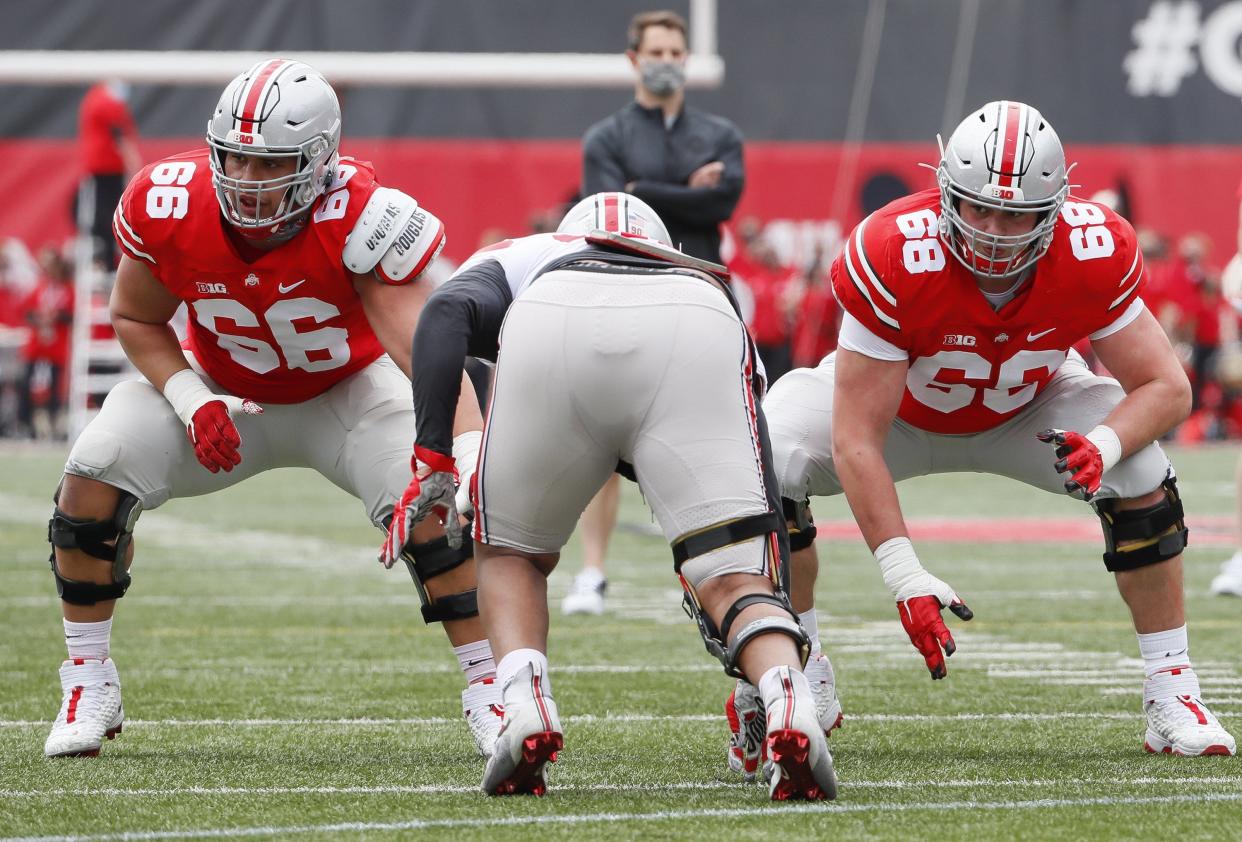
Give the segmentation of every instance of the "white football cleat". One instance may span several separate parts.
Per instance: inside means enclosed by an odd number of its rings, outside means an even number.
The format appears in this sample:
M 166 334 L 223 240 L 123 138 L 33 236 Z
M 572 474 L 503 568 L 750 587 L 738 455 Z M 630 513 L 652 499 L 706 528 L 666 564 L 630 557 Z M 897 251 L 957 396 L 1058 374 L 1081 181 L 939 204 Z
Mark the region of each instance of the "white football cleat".
M 124 718 L 119 677 L 114 662 L 110 659 L 101 660 L 77 658 L 64 661 L 59 670 L 63 694 L 61 707 L 45 744 L 44 752 L 47 757 L 91 757 L 99 755 L 104 738 L 111 740 L 121 732 Z
M 585 614 L 598 616 L 604 614 L 604 595 L 607 588 L 607 581 L 599 571 L 593 568 L 585 568 L 575 576 L 568 593 L 563 599 L 561 609 L 564 615 Z
M 836 691 L 835 673 L 829 660 L 821 651 L 812 653 L 803 671 L 809 682 L 815 701 L 816 712 L 820 725 L 826 736 L 830 736 L 832 731 L 841 726 L 843 719 L 843 710 Z
M 757 688 L 744 679 L 737 679 L 734 690 L 725 702 L 725 713 L 731 732 L 727 750 L 727 762 L 730 770 L 743 775 L 747 782 L 755 781 L 762 760 L 765 745 L 766 729 L 762 700 Z
M 1222 563 L 1221 570 L 1215 577 L 1210 586 L 1211 593 L 1215 595 L 1224 595 L 1242 597 L 1242 550 L 1234 554 L 1231 558 Z
M 1188 756 L 1222 755 L 1231 756 L 1236 753 L 1236 742 L 1201 699 L 1197 677 L 1188 665 L 1161 671 L 1145 681 L 1144 696 L 1144 709 L 1147 719 L 1147 728 L 1144 745 L 1146 751 L 1154 753 L 1169 753 Z
M 472 684 L 462 691 L 463 713 L 467 721 L 476 744 L 479 755 L 485 759 L 492 755 L 504 714 L 502 691 L 493 679 L 485 679 L 481 682 Z
M 563 737 L 556 706 L 547 688 L 546 678 L 537 665 L 531 663 L 521 669 L 505 686 L 503 696 L 504 716 L 494 750 L 485 767 L 481 789 L 487 795 L 533 794 L 541 797 L 546 791 L 546 763 L 557 761 L 557 753 L 563 746 Z
M 778 675 L 783 691 L 782 697 L 774 703 L 765 706 L 767 727 L 765 771 L 772 800 L 804 799 L 809 800 L 836 799 L 837 783 L 832 757 L 817 715 L 813 696 L 803 674 L 782 666 Z

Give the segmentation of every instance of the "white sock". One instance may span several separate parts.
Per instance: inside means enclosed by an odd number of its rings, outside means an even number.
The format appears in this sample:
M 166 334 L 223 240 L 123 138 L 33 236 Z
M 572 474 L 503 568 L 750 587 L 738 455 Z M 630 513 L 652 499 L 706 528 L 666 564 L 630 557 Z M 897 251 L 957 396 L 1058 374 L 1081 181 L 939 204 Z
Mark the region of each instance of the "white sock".
M 548 675 L 548 660 L 546 654 L 537 650 L 528 648 L 514 650 L 503 657 L 496 667 L 496 679 L 502 689 L 525 666 L 532 663 L 538 665 L 544 678 L 543 685 L 547 693 L 551 693 L 550 682 Z
M 812 655 L 822 652 L 819 635 L 816 610 L 813 608 L 798 615 L 800 622 L 807 633 L 810 640 L 811 651 Z
M 81 623 L 64 620 L 64 631 L 69 659 L 84 658 L 103 660 L 109 657 L 112 619 L 97 622 Z
M 453 650 L 469 684 L 474 684 L 489 678 L 496 678 L 496 666 L 489 642 L 486 638 L 481 640 L 456 647 Z
M 811 691 L 809 683 L 804 674 L 796 669 L 778 666 L 770 669 L 761 677 L 758 686 L 766 708 L 770 710 L 784 699 L 785 692 L 782 679 L 783 671 L 787 669 L 795 691 L 802 690 L 804 699 L 811 699 Z
M 1177 628 L 1148 634 L 1137 634 L 1140 652 L 1143 658 L 1145 677 L 1150 678 L 1157 673 L 1178 667 L 1190 668 L 1191 664 L 1188 653 L 1188 639 L 1187 628 L 1185 624 Z

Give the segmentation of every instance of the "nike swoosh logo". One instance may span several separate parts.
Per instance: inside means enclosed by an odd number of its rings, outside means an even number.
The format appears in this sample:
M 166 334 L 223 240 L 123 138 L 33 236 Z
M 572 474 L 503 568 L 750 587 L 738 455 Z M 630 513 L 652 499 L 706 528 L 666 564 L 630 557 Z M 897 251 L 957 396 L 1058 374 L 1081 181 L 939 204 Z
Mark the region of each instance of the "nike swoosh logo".
M 1054 327 L 1038 333 L 1028 333 L 1027 340 L 1028 342 L 1032 342 L 1056 330 L 1056 328 Z
M 305 282 L 305 278 L 287 286 L 282 283 L 284 282 L 278 284 L 278 291 L 282 294 L 290 292 Z
M 483 658 L 485 659 L 468 660 L 466 664 L 467 667 L 473 667 L 485 662 L 485 661 L 489 659 Z

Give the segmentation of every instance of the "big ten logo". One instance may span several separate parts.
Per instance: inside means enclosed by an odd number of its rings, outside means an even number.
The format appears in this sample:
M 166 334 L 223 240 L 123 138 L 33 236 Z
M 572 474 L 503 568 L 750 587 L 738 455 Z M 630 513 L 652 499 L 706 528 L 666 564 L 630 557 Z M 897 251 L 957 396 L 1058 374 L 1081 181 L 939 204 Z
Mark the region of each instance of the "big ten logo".
M 975 336 L 962 334 L 946 334 L 942 343 L 951 346 L 958 346 L 971 347 L 976 346 L 977 340 Z
M 196 283 L 197 290 L 200 294 L 209 295 L 225 295 L 228 291 L 226 285 L 223 283 L 203 282 L 201 281 Z

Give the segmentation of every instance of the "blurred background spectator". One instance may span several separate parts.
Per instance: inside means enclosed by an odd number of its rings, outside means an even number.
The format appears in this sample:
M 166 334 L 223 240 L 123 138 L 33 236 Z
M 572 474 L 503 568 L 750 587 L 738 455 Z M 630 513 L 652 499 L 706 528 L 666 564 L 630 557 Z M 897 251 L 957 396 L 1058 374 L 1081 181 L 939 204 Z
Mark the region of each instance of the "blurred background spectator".
M 111 230 L 113 212 L 118 204 L 128 178 L 140 170 L 141 162 L 137 146 L 137 129 L 127 104 L 130 89 L 128 83 L 112 80 L 94 85 L 87 91 L 79 110 L 78 130 L 81 160 L 84 174 L 76 197 L 75 214 L 77 231 L 91 236 L 92 256 L 107 269 L 114 268 L 119 257 Z
M 69 363 L 71 348 L 71 329 L 74 311 L 73 265 L 63 252 L 51 246 L 44 246 L 39 255 L 41 277 L 23 301 L 24 316 L 28 326 L 27 338 L 22 351 L 24 370 L 20 387 L 19 423 L 24 434 L 35 438 L 46 439 L 63 435 L 62 413 L 66 385 L 65 374 Z

